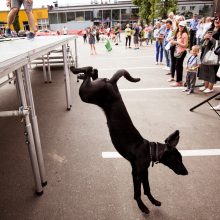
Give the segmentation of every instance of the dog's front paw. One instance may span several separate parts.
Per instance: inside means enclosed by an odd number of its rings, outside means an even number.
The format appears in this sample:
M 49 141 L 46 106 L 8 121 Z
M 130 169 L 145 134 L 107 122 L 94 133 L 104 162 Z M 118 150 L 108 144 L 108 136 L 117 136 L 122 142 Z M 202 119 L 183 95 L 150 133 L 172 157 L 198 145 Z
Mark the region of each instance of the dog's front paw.
M 151 203 L 154 204 L 156 206 L 161 206 L 161 202 L 156 200 L 155 200 Z
M 142 201 L 143 200 L 139 199 L 137 201 L 138 206 L 143 213 L 149 214 L 150 211 L 149 210 Z

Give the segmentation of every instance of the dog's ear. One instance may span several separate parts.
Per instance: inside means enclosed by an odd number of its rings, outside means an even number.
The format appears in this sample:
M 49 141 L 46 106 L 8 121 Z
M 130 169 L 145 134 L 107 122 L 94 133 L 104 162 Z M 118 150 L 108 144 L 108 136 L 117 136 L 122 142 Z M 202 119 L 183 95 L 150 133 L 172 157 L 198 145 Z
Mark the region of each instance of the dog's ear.
M 169 147 L 174 148 L 176 147 L 179 141 L 180 136 L 179 135 L 179 130 L 177 130 L 174 132 L 166 138 L 165 142 Z

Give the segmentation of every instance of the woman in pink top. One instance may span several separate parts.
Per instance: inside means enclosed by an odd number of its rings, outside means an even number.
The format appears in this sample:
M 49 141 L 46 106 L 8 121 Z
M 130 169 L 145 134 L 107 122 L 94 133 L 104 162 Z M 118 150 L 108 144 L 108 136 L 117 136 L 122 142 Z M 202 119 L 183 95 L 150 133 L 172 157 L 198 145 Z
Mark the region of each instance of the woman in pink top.
M 187 53 L 186 48 L 187 50 L 188 44 L 188 32 L 187 30 L 185 21 L 181 21 L 179 24 L 179 25 L 174 37 L 175 40 L 172 40 L 172 44 L 177 46 L 176 47 L 174 57 L 175 66 L 176 74 L 176 83 L 172 84 L 172 86 L 181 86 L 183 85 L 182 81 L 183 75 L 183 62 L 185 57 Z

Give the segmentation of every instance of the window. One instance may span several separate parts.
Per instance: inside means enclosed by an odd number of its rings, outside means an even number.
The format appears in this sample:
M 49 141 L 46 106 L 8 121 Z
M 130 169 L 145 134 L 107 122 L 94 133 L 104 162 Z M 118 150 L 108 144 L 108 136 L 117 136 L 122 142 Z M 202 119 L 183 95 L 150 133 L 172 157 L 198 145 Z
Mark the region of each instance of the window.
M 111 19 L 111 10 L 103 10 L 103 19 Z
M 84 17 L 84 11 L 78 11 L 80 12 L 76 12 L 76 21 L 84 21 L 85 20 Z
M 139 10 L 138 8 L 132 8 L 131 11 L 131 20 L 138 20 L 138 16 Z
M 66 23 L 67 22 L 66 19 L 66 13 L 58 13 L 58 23 Z
M 75 20 L 75 12 L 67 12 L 67 21 L 70 21 Z
M 187 10 L 186 9 L 186 6 L 182 6 L 181 9 L 183 11 Z
M 93 20 L 93 12 L 91 11 L 85 11 L 85 19 L 86 21 L 91 20 Z
M 191 11 L 195 10 L 195 6 L 190 6 L 190 11 Z
M 127 9 L 121 9 L 121 20 L 130 20 L 131 15 L 130 12 L 130 8 L 125 8 Z
M 114 9 L 116 10 L 112 10 L 112 20 L 119 20 L 120 14 L 120 10 L 118 9 Z
M 49 13 L 49 20 L 50 24 L 57 24 L 58 23 L 57 14 L 58 13 Z

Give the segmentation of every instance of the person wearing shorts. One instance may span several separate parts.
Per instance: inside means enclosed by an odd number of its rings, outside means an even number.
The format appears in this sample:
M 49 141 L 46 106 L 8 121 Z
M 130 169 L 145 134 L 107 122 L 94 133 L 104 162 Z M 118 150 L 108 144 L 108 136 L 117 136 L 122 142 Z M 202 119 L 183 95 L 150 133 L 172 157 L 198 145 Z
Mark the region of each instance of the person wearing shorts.
M 34 17 L 32 11 L 33 4 L 33 0 L 6 0 L 6 3 L 7 7 L 10 7 L 10 11 L 8 15 L 7 22 L 7 26 L 5 32 L 5 36 L 8 37 L 12 37 L 10 26 L 12 25 L 18 12 L 21 7 L 22 3 L 23 4 L 25 12 L 26 12 L 28 19 L 30 30 L 31 31 L 27 34 L 27 38 L 29 39 L 33 39 L 37 30 L 36 26 L 35 25 Z

